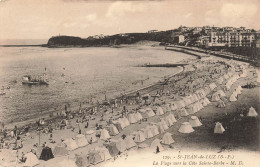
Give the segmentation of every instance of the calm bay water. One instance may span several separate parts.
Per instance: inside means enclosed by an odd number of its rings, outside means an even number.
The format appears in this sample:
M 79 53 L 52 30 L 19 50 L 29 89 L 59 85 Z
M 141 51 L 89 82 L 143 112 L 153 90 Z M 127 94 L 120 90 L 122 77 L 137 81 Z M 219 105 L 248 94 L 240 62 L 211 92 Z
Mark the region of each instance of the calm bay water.
M 54 108 L 63 109 L 66 103 L 71 103 L 78 106 L 80 102 L 86 101 L 92 97 L 94 101 L 99 100 L 104 100 L 105 94 L 109 99 L 122 93 L 137 89 L 156 82 L 163 79 L 163 77 L 178 72 L 178 68 L 139 68 L 135 66 L 147 63 L 173 63 L 194 57 L 184 54 L 170 51 L 166 51 L 163 47 L 135 46 L 136 47 L 116 48 L 77 48 L 69 49 L 59 48 L 25 47 L 0 47 L 0 88 L 10 86 L 10 89 L 4 89 L 5 95 L 0 95 L 0 122 L 15 122 L 29 119 L 37 117 L 41 112 L 46 113 L 50 111 L 54 111 Z M 45 66 L 49 82 L 49 86 L 29 86 L 21 84 L 23 76 L 29 74 L 33 76 L 41 75 L 45 70 Z M 145 80 L 142 85 L 140 80 Z M 16 79 L 17 83 L 12 82 Z

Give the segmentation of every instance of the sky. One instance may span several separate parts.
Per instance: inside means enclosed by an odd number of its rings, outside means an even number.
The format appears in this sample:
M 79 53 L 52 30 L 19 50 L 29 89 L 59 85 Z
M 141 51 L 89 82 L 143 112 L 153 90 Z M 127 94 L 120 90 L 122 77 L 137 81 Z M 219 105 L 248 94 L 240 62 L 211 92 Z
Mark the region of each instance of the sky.
M 123 1 L 111 0 L 0 0 L 0 39 L 47 39 L 52 36 L 65 35 L 79 36 L 85 38 L 89 36 L 101 34 L 108 35 L 132 32 L 146 32 L 153 29 L 160 30 L 167 30 L 176 28 L 181 25 L 186 26 L 202 26 L 206 25 L 215 26 L 232 26 L 237 27 L 244 26 L 248 28 L 252 28 L 258 30 L 260 29 L 260 0 L 149 0 L 128 0 Z

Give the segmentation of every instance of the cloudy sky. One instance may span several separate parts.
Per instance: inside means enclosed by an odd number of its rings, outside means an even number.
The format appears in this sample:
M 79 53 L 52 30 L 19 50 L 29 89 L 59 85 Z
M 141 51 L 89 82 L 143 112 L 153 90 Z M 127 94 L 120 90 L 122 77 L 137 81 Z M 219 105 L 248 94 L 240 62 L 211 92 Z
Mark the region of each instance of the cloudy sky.
M 191 26 L 215 25 L 216 26 L 234 26 L 236 27 L 245 26 L 249 28 L 260 29 L 260 0 L 156 0 L 144 0 L 140 1 L 136 0 L 129 1 L 95 0 L 0 0 L 0 39 L 46 39 L 52 36 L 59 35 L 71 35 L 83 37 L 87 37 L 91 35 L 100 34 L 108 35 L 117 33 L 132 32 L 145 32 L 152 29 L 163 30 L 173 29 L 179 27 L 180 25 Z

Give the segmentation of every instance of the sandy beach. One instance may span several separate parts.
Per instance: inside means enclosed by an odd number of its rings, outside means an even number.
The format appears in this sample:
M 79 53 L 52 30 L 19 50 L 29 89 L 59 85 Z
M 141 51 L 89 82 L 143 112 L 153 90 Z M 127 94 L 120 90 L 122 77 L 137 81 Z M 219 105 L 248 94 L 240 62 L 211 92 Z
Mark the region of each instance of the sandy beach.
M 146 157 L 148 163 L 139 163 L 135 166 L 152 166 L 152 157 L 161 157 L 164 153 L 196 152 L 197 148 L 201 151 L 226 154 L 232 152 L 251 153 L 255 155 L 260 155 L 260 150 L 259 143 L 260 139 L 259 128 L 259 116 L 253 117 L 246 117 L 252 106 L 258 115 L 260 111 L 260 95 L 259 70 L 247 63 L 211 56 L 201 53 L 196 53 L 202 55 L 201 59 L 194 59 L 181 62 L 189 64 L 182 68 L 175 74 L 168 77 L 165 83 L 160 82 L 132 92 L 126 92 L 126 94 L 115 99 L 109 99 L 105 102 L 97 105 L 83 104 L 77 107 L 55 112 L 52 118 L 48 117 L 41 119 L 38 125 L 34 123 L 29 125 L 27 121 L 16 125 L 17 129 L 14 129 L 14 124 L 7 125 L 6 136 L 1 131 L 1 144 L 0 155 L 6 156 L 0 159 L 0 166 L 23 166 L 23 163 L 18 161 L 28 152 L 32 152 L 40 159 L 43 146 L 48 147 L 54 152 L 56 146 L 67 139 L 78 141 L 79 134 L 83 134 L 84 138 L 88 136 L 88 132 L 92 131 L 97 137 L 97 141 L 88 143 L 78 148 L 69 150 L 67 145 L 68 154 L 61 156 L 56 156 L 48 161 L 40 160 L 36 166 L 58 166 L 59 162 L 66 160 L 74 163 L 79 167 L 96 165 L 97 166 L 116 166 L 117 163 L 130 162 L 131 166 L 142 157 Z M 142 142 L 135 142 L 137 144 L 128 149 L 122 149 L 120 155 L 111 155 L 110 146 L 122 140 L 123 136 L 129 137 L 134 141 L 137 139 L 136 133 L 142 129 L 146 132 L 146 127 L 151 126 L 151 124 L 159 128 L 159 134 L 148 137 Z M 194 127 L 194 132 L 190 133 L 180 133 L 179 130 L 184 122 L 189 122 L 192 116 L 196 116 L 202 125 L 198 127 Z M 162 140 L 166 132 L 170 133 L 174 143 L 168 144 L 161 144 L 164 151 L 155 154 L 157 148 L 149 147 L 155 139 Z M 108 152 L 106 158 L 92 158 L 93 163 L 87 162 L 83 165 L 79 161 L 79 157 L 87 157 L 94 152 Z M 167 122 L 167 129 L 160 131 L 159 122 L 165 122 L 171 113 L 175 117 L 176 122 Z M 216 122 L 220 122 L 225 130 L 223 134 L 214 134 L 214 129 Z M 119 119 L 127 118 L 131 123 L 122 129 L 118 128 Z M 219 90 L 223 91 L 225 95 L 215 100 L 212 96 Z M 231 96 L 241 85 L 242 89 L 240 93 L 236 94 L 235 100 L 231 100 Z M 108 131 L 110 136 L 105 139 L 101 139 L 104 128 Z M 138 121 L 131 117 L 135 113 L 140 113 L 141 117 Z M 154 116 L 147 116 L 148 108 L 152 109 Z M 113 134 L 111 126 L 117 128 L 118 132 Z M 233 76 L 237 76 L 231 84 L 227 84 Z M 196 112 L 192 107 L 196 104 L 200 104 Z M 217 107 L 221 101 L 225 104 L 222 108 Z M 162 113 L 158 113 L 158 108 L 162 109 Z M 7 158 L 7 152 L 13 155 Z M 205 104 L 205 99 L 208 99 L 209 104 Z M 18 133 L 12 137 L 14 130 Z M 188 115 L 182 114 L 185 110 Z M 198 97 L 192 99 L 194 94 Z M 61 114 L 57 118 L 57 113 Z M 140 157 L 135 156 L 140 153 Z

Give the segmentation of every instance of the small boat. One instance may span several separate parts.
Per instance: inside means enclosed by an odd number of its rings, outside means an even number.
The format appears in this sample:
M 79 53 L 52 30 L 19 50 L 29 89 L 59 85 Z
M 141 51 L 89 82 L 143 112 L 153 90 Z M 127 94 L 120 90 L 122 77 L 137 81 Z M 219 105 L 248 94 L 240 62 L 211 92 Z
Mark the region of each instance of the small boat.
M 27 75 L 23 76 L 23 79 L 22 84 L 31 85 L 48 85 L 48 84 L 45 79 L 44 76 L 39 77 L 38 79 L 34 78 L 33 79 L 30 75 Z

